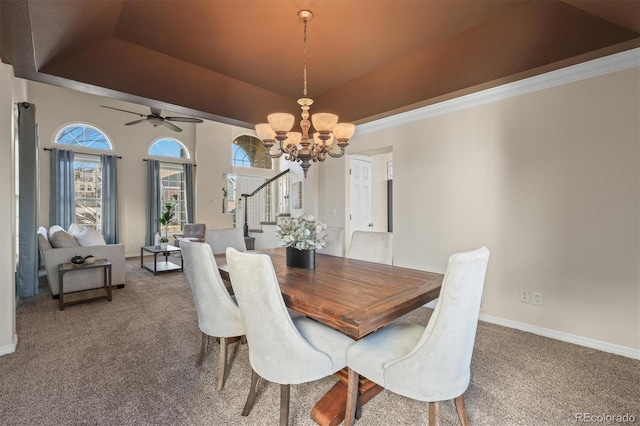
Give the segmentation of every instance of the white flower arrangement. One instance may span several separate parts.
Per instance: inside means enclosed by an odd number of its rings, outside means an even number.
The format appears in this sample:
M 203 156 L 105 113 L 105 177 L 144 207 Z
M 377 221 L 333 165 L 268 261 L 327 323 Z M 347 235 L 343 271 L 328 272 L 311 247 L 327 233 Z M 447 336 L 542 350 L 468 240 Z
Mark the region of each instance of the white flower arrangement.
M 320 249 L 326 246 L 326 243 L 320 232 L 328 228 L 326 225 L 315 220 L 313 215 L 303 215 L 297 218 L 281 218 L 276 228 L 276 235 L 280 238 L 279 246 L 292 247 L 301 250 L 305 250 Z

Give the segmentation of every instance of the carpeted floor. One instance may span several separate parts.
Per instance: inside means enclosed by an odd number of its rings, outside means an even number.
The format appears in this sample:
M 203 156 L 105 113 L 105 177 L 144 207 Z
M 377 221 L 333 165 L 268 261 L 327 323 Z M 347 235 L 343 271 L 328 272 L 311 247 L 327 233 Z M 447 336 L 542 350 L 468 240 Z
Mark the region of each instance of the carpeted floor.
M 60 312 L 45 284 L 37 297 L 21 301 L 17 309 L 18 346 L 15 353 L 0 357 L 0 425 L 276 425 L 279 417 L 279 386 L 262 381 L 254 408 L 248 417 L 240 417 L 251 375 L 246 345 L 232 345 L 229 357 L 228 377 L 223 391 L 215 391 L 218 346 L 213 343 L 201 369 L 193 366 L 201 341 L 191 292 L 182 272 L 172 272 L 157 276 L 139 267 L 139 258 L 127 260 L 127 283 L 124 289 L 114 290 L 113 302 L 101 301 L 71 306 Z M 465 395 L 469 417 L 473 425 L 550 425 L 575 424 L 578 412 L 596 415 L 631 415 L 640 424 L 640 361 L 630 359 L 486 323 L 480 322 L 474 352 L 471 383 Z M 418 425 L 427 423 L 427 405 L 384 391 L 364 406 L 360 425 Z M 292 387 L 290 425 L 314 425 L 309 416 L 312 406 L 336 381 L 332 378 Z M 442 425 L 458 424 L 453 402 L 446 402 L 442 408 Z M 422 307 L 407 317 L 425 326 L 432 311 Z

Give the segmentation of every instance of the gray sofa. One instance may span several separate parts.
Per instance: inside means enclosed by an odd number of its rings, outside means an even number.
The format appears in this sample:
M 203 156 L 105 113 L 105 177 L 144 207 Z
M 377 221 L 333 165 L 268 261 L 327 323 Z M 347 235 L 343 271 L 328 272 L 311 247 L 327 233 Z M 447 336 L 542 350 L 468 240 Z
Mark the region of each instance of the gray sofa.
M 38 240 L 41 257 L 46 270 L 48 283 L 53 296 L 59 295 L 59 279 L 58 266 L 63 263 L 70 262 L 72 257 L 93 255 L 98 259 L 106 259 L 112 263 L 112 286 L 124 287 L 125 281 L 125 253 L 123 244 L 93 245 L 53 248 L 49 239 L 48 231 L 41 226 L 38 230 Z M 65 274 L 64 281 L 64 294 L 102 287 L 103 283 L 101 269 L 90 269 L 85 271 L 79 271 L 72 274 Z

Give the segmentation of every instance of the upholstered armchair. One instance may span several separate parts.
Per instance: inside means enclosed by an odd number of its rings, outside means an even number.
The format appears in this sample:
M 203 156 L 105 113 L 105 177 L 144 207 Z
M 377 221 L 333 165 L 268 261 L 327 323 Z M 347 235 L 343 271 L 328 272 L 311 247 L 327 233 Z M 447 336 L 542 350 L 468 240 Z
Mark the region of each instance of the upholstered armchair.
M 392 265 L 392 248 L 393 234 L 388 232 L 353 231 L 348 256 L 349 258 L 384 264 Z
M 439 300 L 426 328 L 406 321 L 397 321 L 365 337 L 352 345 L 347 352 L 348 377 L 349 381 L 345 425 L 352 426 L 357 406 L 358 392 L 358 377 L 362 375 L 388 390 L 412 399 L 429 402 L 429 424 L 438 424 L 440 401 L 453 399 L 462 425 L 469 425 L 463 394 L 470 383 L 470 368 L 489 253 L 485 246 L 477 250 L 451 255 L 442 285 Z
M 183 241 L 181 248 L 183 259 L 183 268 L 190 286 L 198 315 L 198 324 L 202 334 L 200 353 L 196 361 L 196 366 L 201 366 L 208 347 L 210 336 L 218 337 L 220 342 L 219 367 L 217 389 L 223 389 L 226 366 L 227 348 L 230 338 L 244 335 L 244 329 L 242 324 L 238 307 L 228 292 L 223 282 L 213 254 L 208 244 L 188 241 Z
M 286 425 L 288 421 L 290 385 L 303 383 L 320 379 L 333 374 L 345 367 L 347 347 L 353 343 L 352 339 L 335 330 L 309 318 L 301 316 L 292 319 L 283 300 L 272 262 L 268 255 L 253 253 L 242 253 L 232 248 L 228 248 L 226 254 L 232 286 L 239 306 L 249 348 L 249 358 L 253 370 L 250 391 L 242 415 L 249 415 L 256 396 L 256 386 L 259 377 L 281 385 L 280 425 Z
M 200 223 L 196 224 L 185 224 L 183 227 L 182 233 L 178 234 L 174 234 L 174 246 L 180 247 L 180 241 L 188 241 L 203 242 L 205 237 L 206 228 L 206 224 Z

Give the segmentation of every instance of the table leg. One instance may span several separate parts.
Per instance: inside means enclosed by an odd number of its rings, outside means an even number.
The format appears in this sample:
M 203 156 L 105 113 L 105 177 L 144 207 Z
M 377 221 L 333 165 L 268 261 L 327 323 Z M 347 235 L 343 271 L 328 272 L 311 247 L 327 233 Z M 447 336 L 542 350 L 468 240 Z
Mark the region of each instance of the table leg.
M 103 277 L 106 289 L 108 296 L 108 301 L 112 301 L 112 273 L 111 266 L 108 266 L 103 268 Z
M 321 426 L 335 426 L 341 423 L 345 417 L 348 382 L 348 374 L 346 368 L 336 373 L 339 380 L 323 397 L 313 408 L 311 414 L 312 419 Z M 365 378 L 360 375 L 359 384 L 359 407 L 363 405 L 384 389 L 382 387 Z
M 59 308 L 60 310 L 64 310 L 64 305 L 63 296 L 64 298 L 63 284 L 64 278 L 63 280 L 64 272 L 59 272 Z
M 155 252 L 154 253 L 154 276 L 157 275 L 157 254 L 159 253 Z

